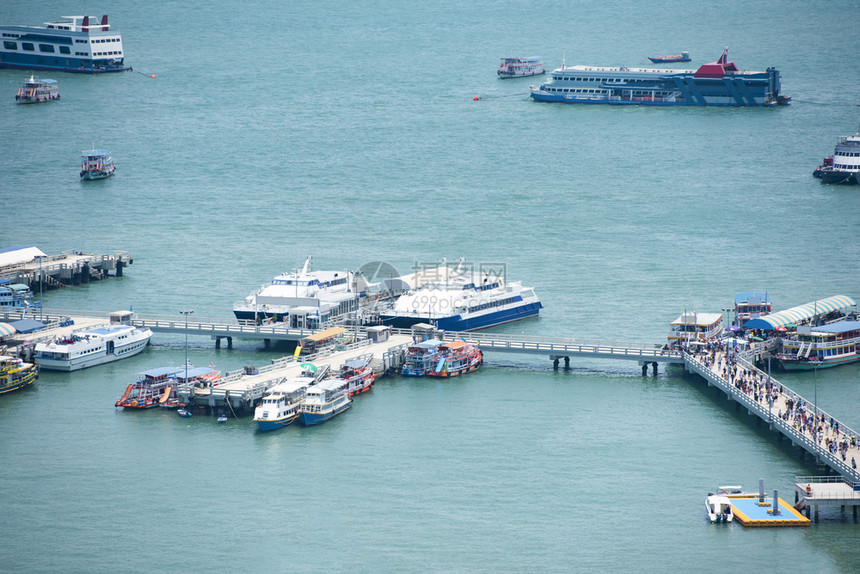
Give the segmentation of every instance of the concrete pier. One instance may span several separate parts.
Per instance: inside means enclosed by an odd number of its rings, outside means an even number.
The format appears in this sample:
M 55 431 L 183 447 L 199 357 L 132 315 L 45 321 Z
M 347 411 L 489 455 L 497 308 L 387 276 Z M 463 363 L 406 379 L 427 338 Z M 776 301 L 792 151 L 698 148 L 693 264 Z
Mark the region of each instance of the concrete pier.
M 133 258 L 128 251 L 115 251 L 109 254 L 94 254 L 68 250 L 56 255 L 48 255 L 26 262 L 0 268 L 0 279 L 7 279 L 15 283 L 27 284 L 34 294 L 51 289 L 86 283 L 108 277 L 113 272 L 114 276 L 121 277 L 124 269 L 133 263 Z

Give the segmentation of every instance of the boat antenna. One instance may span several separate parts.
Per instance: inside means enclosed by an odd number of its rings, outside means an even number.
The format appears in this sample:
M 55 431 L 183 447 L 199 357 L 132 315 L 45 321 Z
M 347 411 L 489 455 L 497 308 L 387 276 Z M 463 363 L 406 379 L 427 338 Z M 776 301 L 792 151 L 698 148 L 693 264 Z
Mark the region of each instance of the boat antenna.
M 565 69 L 565 61 L 566 55 L 565 57 L 565 52 L 563 49 L 563 56 L 562 67 L 562 71 L 566 70 Z

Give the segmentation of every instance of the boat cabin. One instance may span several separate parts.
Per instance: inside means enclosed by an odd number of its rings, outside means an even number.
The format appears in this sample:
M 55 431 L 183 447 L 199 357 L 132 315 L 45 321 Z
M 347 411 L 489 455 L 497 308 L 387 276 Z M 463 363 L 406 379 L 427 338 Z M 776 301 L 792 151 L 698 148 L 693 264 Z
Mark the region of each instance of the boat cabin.
M 670 323 L 670 330 L 668 338 L 670 344 L 679 344 L 694 341 L 705 342 L 718 337 L 723 330 L 722 319 L 722 314 L 716 313 L 707 313 L 685 312 L 674 321 Z
M 734 300 L 734 310 L 735 318 L 732 324 L 739 326 L 752 319 L 756 319 L 772 312 L 772 303 L 767 293 L 751 292 L 736 294 Z
M 118 311 L 110 313 L 109 318 L 109 323 L 112 325 L 131 325 L 131 322 L 134 317 L 134 313 L 131 311 Z

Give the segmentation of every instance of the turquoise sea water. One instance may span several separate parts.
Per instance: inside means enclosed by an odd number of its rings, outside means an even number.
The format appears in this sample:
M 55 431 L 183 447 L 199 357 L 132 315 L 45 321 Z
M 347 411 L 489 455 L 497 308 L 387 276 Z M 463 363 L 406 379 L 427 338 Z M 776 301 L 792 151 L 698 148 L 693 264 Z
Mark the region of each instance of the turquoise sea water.
M 0 245 L 37 245 L 46 252 L 129 250 L 136 260 L 123 278 L 47 293 L 47 307 L 166 314 L 190 307 L 200 317 L 229 317 L 233 301 L 312 254 L 318 269 L 350 268 L 385 260 L 406 273 L 416 263 L 464 257 L 476 263 L 505 263 L 509 277 L 535 287 L 545 306 L 540 318 L 504 326 L 506 332 L 657 342 L 682 310 L 719 311 L 740 291 L 767 290 L 779 310 L 835 294 L 860 297 L 860 195 L 856 189 L 822 186 L 810 172 L 860 120 L 855 2 L 632 3 L 628 2 L 359 3 L 326 6 L 310 2 L 112 3 L 109 14 L 135 72 L 95 77 L 55 73 L 63 99 L 43 106 L 15 106 L 14 91 L 27 72 L 0 70 Z M 575 360 L 571 372 L 552 372 L 550 361 L 493 355 L 481 371 L 452 382 L 386 378 L 343 415 L 317 428 L 292 427 L 262 436 L 248 417 L 220 425 L 211 417 L 181 419 L 171 412 L 122 413 L 112 404 L 140 370 L 184 362 L 184 339 L 156 336 L 150 348 L 134 358 L 72 374 L 43 373 L 34 388 L 0 399 L 0 570 L 13 572 L 196 571 L 711 571 L 716 568 L 852 573 L 860 562 L 851 514 L 825 510 L 820 524 L 807 529 L 756 530 L 709 525 L 702 507 L 706 492 L 728 482 L 754 488 L 760 476 L 789 501 L 793 477 L 823 472 L 696 378 L 671 369 L 643 378 L 634 364 Z M 690 50 L 694 67 L 717 58 L 725 46 L 741 70 L 777 66 L 792 106 L 775 109 L 625 109 L 537 104 L 526 98 L 531 79 L 499 81 L 494 73 L 502 55 L 541 55 L 548 64 L 639 65 L 649 55 Z M 812 374 L 779 375 L 781 381 L 819 404 L 854 428 L 860 427 L 859 364 Z M 285 354 L 245 340 L 229 351 L 192 337 L 191 362 L 231 370 Z M 35 24 L 91 9 L 74 3 L 32 2 L 2 8 L 2 23 Z M 77 182 L 79 152 L 94 145 L 112 150 L 118 175 L 102 182 Z

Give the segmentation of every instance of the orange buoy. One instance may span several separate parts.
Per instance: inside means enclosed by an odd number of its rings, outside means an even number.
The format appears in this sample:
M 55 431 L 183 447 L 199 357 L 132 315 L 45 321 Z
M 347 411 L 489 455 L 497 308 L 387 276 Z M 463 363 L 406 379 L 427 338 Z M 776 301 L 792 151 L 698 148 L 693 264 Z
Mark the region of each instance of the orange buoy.
M 475 96 L 473 99 L 473 101 L 477 101 L 481 98 L 479 96 Z
M 154 78 L 157 76 L 154 74 L 150 74 L 151 79 L 152 78 Z

